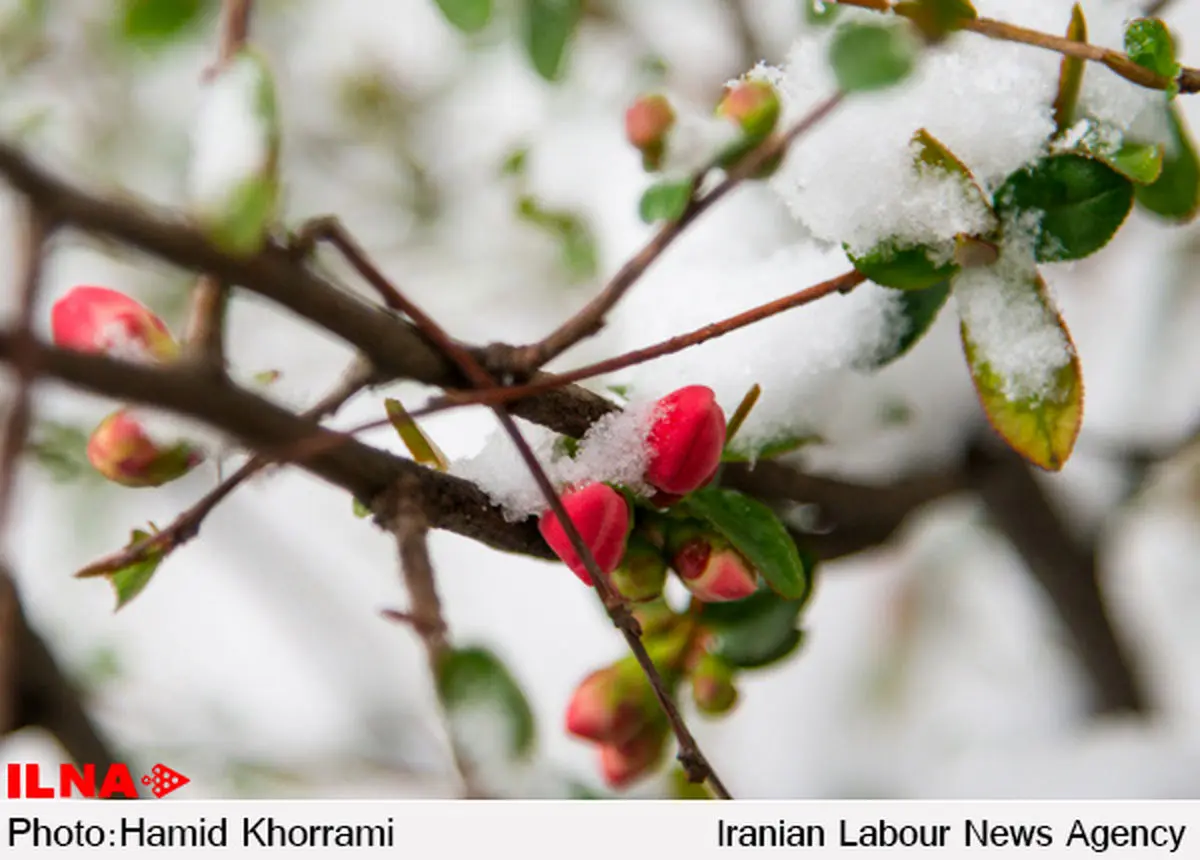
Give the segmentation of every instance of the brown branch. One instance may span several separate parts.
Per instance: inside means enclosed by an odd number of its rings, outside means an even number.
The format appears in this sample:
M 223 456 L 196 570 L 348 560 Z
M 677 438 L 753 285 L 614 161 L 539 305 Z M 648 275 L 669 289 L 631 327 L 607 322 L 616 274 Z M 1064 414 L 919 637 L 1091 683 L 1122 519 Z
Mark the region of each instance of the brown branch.
M 1092 687 L 1094 709 L 1099 713 L 1147 713 L 1151 707 L 1125 644 L 1120 640 L 1110 618 L 1101 593 L 1096 545 L 1082 545 L 1075 539 L 1027 465 L 1018 455 L 1006 447 L 980 444 L 974 448 L 968 461 L 968 479 L 985 505 L 997 529 L 1006 536 L 1046 594 L 1067 631 Z
M 376 512 L 389 526 L 397 541 L 401 571 L 410 599 L 408 619 L 422 641 L 432 681 L 436 684 L 441 672 L 442 661 L 450 650 L 448 629 L 441 606 L 427 542 L 428 524 L 420 507 L 399 483 L 391 493 L 384 495 L 376 506 Z M 443 721 L 446 725 L 451 754 L 467 799 L 485 798 L 487 794 L 478 783 L 472 763 L 458 742 L 453 729 L 443 712 Z
M 621 267 L 601 292 L 581 310 L 541 341 L 518 350 L 514 355 L 514 371 L 527 372 L 541 367 L 580 341 L 598 332 L 603 326 L 606 315 L 651 266 L 695 220 L 723 197 L 773 159 L 783 154 L 796 139 L 824 119 L 841 101 L 844 95 L 837 93 L 821 102 L 785 133 L 773 136 L 737 163 L 717 186 L 690 204 L 680 218 L 663 226 L 647 245 Z
M 241 257 L 225 253 L 182 217 L 84 193 L 41 169 L 14 147 L 0 141 L 0 171 L 14 188 L 63 222 L 100 237 L 111 238 L 151 254 L 171 264 L 199 272 L 206 272 L 271 300 L 354 346 L 386 377 L 410 379 L 427 385 L 457 389 L 470 384 L 458 369 L 407 322 L 368 304 L 311 272 L 289 248 L 269 245 L 256 255 Z M 514 414 L 564 433 L 580 435 L 612 406 L 600 395 L 578 388 L 512 404 Z M 490 367 L 496 360 L 496 350 L 480 349 L 473 352 L 480 362 Z
M 75 352 L 37 343 L 34 350 L 41 374 L 97 394 L 131 403 L 153 406 L 204 422 L 231 434 L 247 447 L 259 451 L 280 451 L 316 434 L 339 435 L 232 384 L 197 372 L 188 365 L 152 366 L 119 361 L 100 355 Z M 404 475 L 413 475 L 420 490 L 422 506 L 432 527 L 454 532 L 500 550 L 554 559 L 532 520 L 510 524 L 483 491 L 468 481 L 425 468 L 408 460 L 350 439 L 298 464 L 307 471 L 347 491 L 368 504 Z M 0 361 L 12 362 L 15 336 L 0 329 Z
M 197 536 L 205 519 L 236 488 L 275 461 L 270 456 L 259 454 L 252 457 L 236 471 L 165 527 L 146 538 L 88 565 L 75 575 L 80 578 L 106 575 L 140 561 L 153 553 L 169 554 Z M 301 414 L 299 419 L 317 421 L 335 413 L 352 397 L 376 381 L 374 372 L 369 364 L 357 359 L 336 387 L 316 404 Z
M 1177 78 L 1171 79 L 1136 63 L 1122 52 L 988 18 L 964 19 L 958 23 L 961 29 L 996 39 L 1020 43 L 1103 64 L 1120 76 L 1138 85 L 1154 90 L 1167 90 L 1177 83 L 1182 94 L 1200 91 L 1200 69 L 1184 67 Z M 887 0 L 838 0 L 841 5 L 865 8 L 875 11 L 887 11 L 895 9 Z
M 728 799 L 730 795 L 699 747 L 641 639 L 641 628 L 627 605 L 611 586 L 565 508 L 557 491 L 509 412 L 503 405 L 493 405 L 492 410 L 534 479 L 550 510 L 558 519 L 573 549 L 583 564 L 611 621 L 622 634 L 645 675 L 679 743 L 678 759 L 691 782 L 708 782 L 716 796 Z M 370 261 L 364 252 L 334 220 L 324 225 L 323 237 L 332 242 L 379 293 L 389 306 L 408 315 L 427 338 L 452 361 L 475 386 L 481 389 L 496 387 L 497 381 L 466 347 L 456 341 L 416 304 L 404 296 Z

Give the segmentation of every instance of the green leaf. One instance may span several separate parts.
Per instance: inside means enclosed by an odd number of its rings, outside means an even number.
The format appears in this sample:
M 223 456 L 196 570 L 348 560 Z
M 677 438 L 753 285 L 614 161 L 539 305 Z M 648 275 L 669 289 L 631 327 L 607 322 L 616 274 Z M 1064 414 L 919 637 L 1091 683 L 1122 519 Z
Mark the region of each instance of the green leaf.
M 784 597 L 802 601 L 807 599 L 812 583 L 807 569 L 789 533 L 769 507 L 734 490 L 709 486 L 686 496 L 683 503 L 692 514 L 706 521 L 733 544 L 734 548 L 749 560 L 772 588 Z
M 1030 288 L 1066 338 L 1071 354 L 1071 360 L 1058 370 L 1048 393 L 1036 397 L 1012 398 L 1006 393 L 1006 380 L 978 355 L 978 350 L 966 321 L 961 326 L 961 337 L 967 362 L 980 402 L 991 425 L 1010 447 L 1030 462 L 1048 471 L 1059 471 L 1070 457 L 1081 426 L 1083 406 L 1083 389 L 1080 363 L 1065 323 L 1051 305 L 1044 282 L 1037 275 Z
M 1181 66 L 1176 60 L 1174 43 L 1168 28 L 1161 20 L 1152 18 L 1139 18 L 1130 22 L 1126 28 L 1124 36 L 1125 52 L 1132 61 L 1173 81 L 1178 77 L 1181 71 Z M 1176 84 L 1175 92 L 1179 91 Z
M 1186 126 L 1182 114 L 1176 105 L 1170 105 L 1168 115 L 1171 131 L 1171 138 L 1165 150 L 1161 172 L 1153 184 L 1137 187 L 1134 192 L 1139 205 L 1161 217 L 1178 222 L 1186 222 L 1192 220 L 1200 209 L 1200 158 Z
M 492 14 L 492 0 L 435 0 L 443 15 L 453 26 L 466 33 L 474 33 L 483 29 L 490 22 Z
M 90 430 L 63 423 L 51 421 L 42 421 L 35 426 L 25 447 L 41 468 L 45 469 L 55 481 L 66 482 L 94 479 L 100 477 L 88 459 L 86 451 L 90 436 Z
M 1036 246 L 1036 259 L 1047 262 L 1081 259 L 1095 253 L 1107 243 L 1121 226 L 1132 207 L 1134 186 L 1127 178 L 1098 160 L 1076 154 L 1066 153 L 1048 156 L 1031 167 L 1013 173 L 996 193 L 995 209 L 1007 223 L 1028 213 L 1034 213 L 1038 219 Z
M 193 29 L 214 7 L 212 0 L 121 0 L 121 33 L 127 41 L 144 45 L 156 45 L 170 41 Z
M 747 669 L 759 668 L 778 661 L 793 652 L 802 640 L 803 635 L 796 625 L 805 600 L 786 600 L 769 590 L 764 589 L 743 600 L 726 603 L 705 604 L 700 614 L 700 623 L 713 632 L 716 638 L 712 651 L 736 667 Z
M 966 0 L 904 0 L 892 6 L 894 12 L 911 20 L 928 40 L 935 42 L 944 39 L 948 34 L 961 28 L 965 22 L 976 19 L 978 14 L 972 4 Z
M 829 52 L 829 59 L 840 89 L 846 92 L 878 90 L 893 86 L 906 78 L 915 66 L 918 45 L 906 28 L 892 24 L 878 23 L 856 23 L 841 25 L 833 36 Z
M 1073 124 L 1082 84 L 1086 61 L 1080 57 L 1064 55 L 1061 61 L 1058 88 L 1053 106 L 1056 129 L 1059 134 L 1065 131 Z M 1081 6 L 1077 3 L 1073 6 L 1071 19 L 1065 37 L 1073 42 L 1087 42 L 1086 22 Z
M 535 725 L 533 713 L 521 688 L 500 659 L 487 649 L 480 646 L 449 650 L 439 661 L 436 682 L 439 698 L 453 724 L 457 718 L 464 718 L 462 726 L 473 731 L 482 730 L 472 718 L 480 712 L 497 717 L 501 724 L 496 729 L 504 733 L 506 750 L 511 758 L 523 757 L 531 753 L 535 738 Z
M 692 198 L 693 184 L 691 179 L 676 181 L 662 181 L 650 186 L 642 195 L 639 205 L 639 214 L 643 222 L 650 224 L 660 221 L 676 221 L 683 215 Z
M 950 282 L 946 281 L 931 288 L 917 291 L 904 291 L 901 297 L 902 311 L 907 323 L 904 333 L 892 349 L 875 360 L 874 368 L 880 368 L 902 357 L 918 342 L 931 327 L 950 294 Z
M 449 467 L 449 461 L 437 446 L 420 428 L 397 399 L 387 398 L 384 403 L 389 420 L 415 461 L 440 471 L 446 471 Z
M 370 507 L 358 499 L 354 497 L 352 510 L 355 516 L 359 518 L 366 518 L 372 516 L 372 511 Z
M 672 799 L 681 800 L 713 800 L 714 796 L 705 783 L 696 783 L 690 782 L 686 773 L 680 766 L 676 766 L 671 771 L 669 779 L 671 788 L 670 793 Z
M 263 247 L 270 227 L 274 220 L 278 195 L 278 186 L 273 176 L 250 178 L 242 183 L 232 195 L 221 218 L 212 222 L 209 228 L 210 237 L 214 243 L 230 254 L 241 256 L 250 256 L 255 254 Z
M 732 441 L 757 402 L 761 395 L 761 386 L 755 383 L 747 392 L 730 418 L 726 427 L 726 446 Z
M 815 25 L 826 25 L 832 23 L 840 9 L 840 7 L 835 0 L 804 0 L 805 19 L 808 24 Z
M 525 47 L 535 69 L 546 81 L 555 82 L 560 78 L 565 66 L 566 51 L 582 15 L 582 0 L 524 0 L 523 26 Z
M 862 256 L 856 256 L 847 249 L 847 255 L 856 269 L 876 284 L 906 291 L 919 291 L 938 286 L 956 273 L 960 267 L 952 261 L 935 263 L 930 257 L 934 250 L 919 245 L 899 248 L 886 241 Z
M 1143 185 L 1155 182 L 1161 173 L 1163 166 L 1164 147 L 1160 144 L 1129 142 L 1120 130 L 1109 125 L 1089 119 L 1073 150 L 1103 163 L 1132 181 Z
M 142 592 L 153 576 L 164 558 L 164 553 L 160 548 L 147 553 L 144 559 L 109 573 L 106 577 L 114 589 L 117 599 L 116 610 L 121 609 Z M 151 537 L 151 533 L 139 529 L 133 531 L 128 547 Z

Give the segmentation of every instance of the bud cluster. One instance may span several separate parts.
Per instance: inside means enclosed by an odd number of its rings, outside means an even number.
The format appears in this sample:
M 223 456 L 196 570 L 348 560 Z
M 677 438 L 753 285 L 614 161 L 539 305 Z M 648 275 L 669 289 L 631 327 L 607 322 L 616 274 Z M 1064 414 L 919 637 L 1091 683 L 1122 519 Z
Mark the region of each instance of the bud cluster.
M 710 162 L 729 170 L 774 134 L 781 114 L 781 100 L 775 87 L 766 80 L 747 78 L 728 85 L 714 110 L 716 119 L 733 123 L 734 142 L 710 153 Z M 671 159 L 672 152 L 689 150 L 691 141 L 684 140 L 687 127 L 682 127 L 677 111 L 665 94 L 655 93 L 640 96 L 630 105 L 625 114 L 626 137 L 630 144 L 641 153 L 644 168 L 648 173 L 663 170 Z M 764 178 L 772 174 L 779 166 L 782 156 L 774 156 L 755 171 L 754 178 Z
M 56 302 L 51 309 L 51 327 L 53 342 L 58 346 L 75 351 L 105 354 L 118 359 L 152 363 L 164 363 L 176 360 L 182 351 L 161 319 L 134 299 L 118 291 L 96 286 L 76 286 Z M 197 447 L 184 441 L 168 443 L 155 440 L 140 419 L 129 408 L 121 408 L 105 418 L 90 435 L 86 452 L 89 461 L 98 472 L 111 481 L 129 487 L 155 487 L 179 478 L 204 460 L 204 453 Z

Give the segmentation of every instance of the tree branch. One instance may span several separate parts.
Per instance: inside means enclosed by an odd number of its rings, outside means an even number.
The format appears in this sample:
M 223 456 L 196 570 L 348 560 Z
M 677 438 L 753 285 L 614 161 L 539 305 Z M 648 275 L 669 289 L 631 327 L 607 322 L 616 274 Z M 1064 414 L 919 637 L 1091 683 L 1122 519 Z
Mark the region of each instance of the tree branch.
M 378 516 L 387 523 L 396 538 L 402 575 L 410 598 L 409 622 L 420 638 L 424 647 L 431 678 L 436 686 L 441 673 L 442 660 L 450 650 L 448 629 L 441 606 L 427 543 L 428 524 L 420 507 L 400 482 L 375 507 Z M 443 712 L 452 757 L 467 799 L 486 798 L 486 793 L 478 783 L 471 762 L 457 739 Z

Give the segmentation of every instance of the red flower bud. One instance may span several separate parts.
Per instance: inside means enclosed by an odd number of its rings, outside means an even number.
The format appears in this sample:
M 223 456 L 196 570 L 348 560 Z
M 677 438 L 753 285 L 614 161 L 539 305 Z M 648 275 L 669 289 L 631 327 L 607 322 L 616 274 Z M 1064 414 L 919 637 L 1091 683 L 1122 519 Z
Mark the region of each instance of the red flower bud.
M 684 541 L 675 551 L 672 558 L 672 566 L 692 594 L 702 601 L 710 603 L 735 601 L 749 597 L 758 589 L 757 573 L 751 564 L 726 541 L 714 535 L 701 535 Z
M 724 414 L 716 402 L 713 391 L 705 386 L 687 386 L 659 399 L 656 419 L 648 435 L 650 458 L 645 477 L 648 483 L 664 493 L 675 495 L 686 494 L 706 484 L 716 475 L 725 441 L 726 423 Z
M 141 423 L 123 408 L 105 418 L 92 433 L 85 452 L 93 467 L 111 481 L 129 487 L 156 487 L 181 477 L 202 461 L 205 457 L 200 450 L 183 441 L 170 446 L 162 446 L 149 437 Z
M 643 165 L 648 170 L 654 170 L 660 166 L 665 147 L 666 136 L 675 123 L 675 113 L 666 97 L 658 94 L 639 97 L 627 110 L 625 116 L 626 135 L 629 142 L 643 154 Z
M 631 520 L 628 503 L 620 493 L 604 483 L 594 483 L 562 495 L 562 505 L 603 573 L 611 573 L 619 564 L 624 554 Z M 549 546 L 585 584 L 592 585 L 592 579 L 575 550 L 561 522 L 553 511 L 547 511 L 541 518 L 539 525 L 540 532 Z
M 56 302 L 51 309 L 51 326 L 53 340 L 57 345 L 77 351 L 106 353 L 120 358 L 161 361 L 170 361 L 178 356 L 179 348 L 164 323 L 151 311 L 127 295 L 107 288 L 92 286 L 77 286 Z
M 704 654 L 693 669 L 691 678 L 693 698 L 698 709 L 703 713 L 713 715 L 724 714 L 731 710 L 737 702 L 738 693 L 734 683 L 734 667 L 725 660 L 713 654 Z
M 772 132 L 780 117 L 780 99 L 774 87 L 768 82 L 761 80 L 745 80 L 737 83 L 727 88 L 716 110 L 718 115 L 729 119 L 737 123 L 746 135 L 756 141 L 760 141 Z
M 666 580 L 667 565 L 662 552 L 645 537 L 635 532 L 629 540 L 625 554 L 619 566 L 611 575 L 611 581 L 614 588 L 620 595 L 631 602 L 638 603 L 653 600 L 661 595 Z
M 596 671 L 587 676 L 576 689 L 568 706 L 566 717 L 566 728 L 569 733 L 581 738 L 602 743 L 622 743 L 635 736 L 646 724 L 650 715 L 647 709 L 646 683 L 642 677 L 622 671 L 620 665 L 614 665 Z
M 645 730 L 623 744 L 606 744 L 601 747 L 600 754 L 601 772 L 606 783 L 613 788 L 623 788 L 651 772 L 659 762 L 665 750 L 666 733 L 665 728 L 656 725 Z

